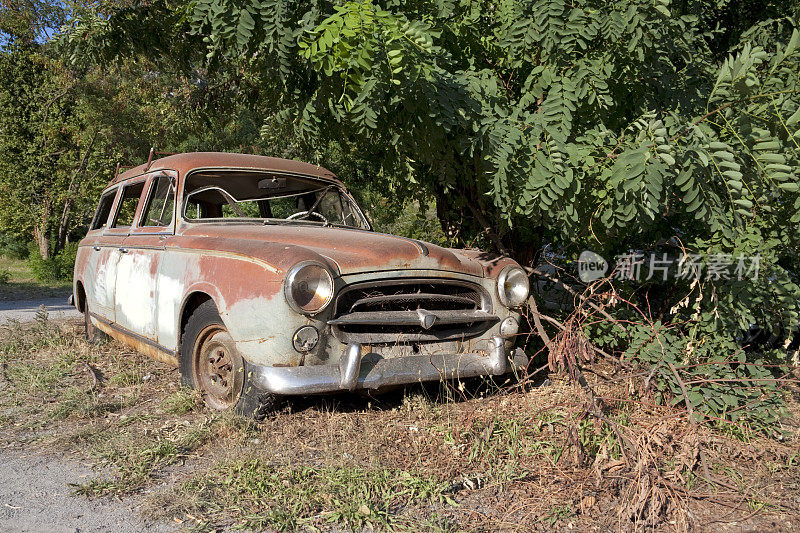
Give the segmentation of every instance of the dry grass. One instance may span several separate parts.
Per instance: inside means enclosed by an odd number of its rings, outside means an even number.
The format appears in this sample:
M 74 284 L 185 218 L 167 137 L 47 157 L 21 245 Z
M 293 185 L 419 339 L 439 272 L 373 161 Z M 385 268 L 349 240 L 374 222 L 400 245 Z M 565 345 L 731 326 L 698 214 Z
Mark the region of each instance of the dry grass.
M 460 390 L 417 387 L 373 398 L 348 395 L 294 400 L 262 425 L 206 411 L 193 393 L 178 389 L 178 373 L 114 343 L 91 348 L 81 340 L 79 325 L 42 323 L 5 330 L 0 341 L 0 440 L 60 451 L 75 449 L 99 465 L 110 467 L 113 475 L 75 488 L 88 497 L 147 493 L 147 513 L 204 531 L 227 526 L 260 529 L 500 530 L 521 531 L 633 529 L 682 530 L 786 529 L 800 526 L 800 408 L 796 399 L 789 401 L 792 414 L 784 423 L 784 441 L 770 440 L 737 427 L 711 429 L 691 426 L 684 412 L 631 400 L 625 380 L 592 382 L 607 418 L 617 425 L 628 445 L 607 425 L 587 414 L 584 392 L 554 375 L 550 387 L 485 394 L 493 388 L 475 381 Z

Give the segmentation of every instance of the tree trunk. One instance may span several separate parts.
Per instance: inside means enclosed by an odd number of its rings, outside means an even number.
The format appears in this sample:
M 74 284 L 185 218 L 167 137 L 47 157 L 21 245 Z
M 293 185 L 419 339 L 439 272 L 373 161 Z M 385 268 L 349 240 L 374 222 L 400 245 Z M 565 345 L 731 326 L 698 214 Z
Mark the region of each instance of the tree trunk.
M 72 207 L 75 195 L 81 182 L 81 178 L 86 171 L 91 151 L 97 135 L 96 131 L 92 137 L 86 151 L 72 175 L 65 196 L 64 203 L 58 226 L 54 254 L 56 254 L 62 250 L 67 240 Z
M 33 230 L 33 236 L 37 246 L 40 256 L 45 260 L 51 258 L 50 245 L 50 234 L 49 225 L 52 208 L 52 202 L 49 194 L 44 199 L 38 224 L 35 224 Z
M 49 236 L 47 230 L 39 226 L 35 226 L 33 230 L 33 236 L 38 250 L 41 257 L 46 260 L 50 258 L 50 249 Z
M 63 248 L 66 242 L 72 204 L 72 200 L 71 191 L 68 191 L 67 196 L 65 199 L 62 214 L 60 218 L 58 228 L 54 250 L 54 254 L 58 254 Z

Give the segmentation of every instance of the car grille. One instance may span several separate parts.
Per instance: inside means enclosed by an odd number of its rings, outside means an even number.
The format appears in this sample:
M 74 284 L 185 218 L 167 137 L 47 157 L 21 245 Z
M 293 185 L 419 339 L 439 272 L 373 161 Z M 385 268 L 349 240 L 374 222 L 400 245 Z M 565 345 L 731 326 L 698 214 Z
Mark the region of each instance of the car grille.
M 491 298 L 481 286 L 473 283 L 455 280 L 423 279 L 385 280 L 350 285 L 341 290 L 336 300 L 332 319 L 328 321 L 335 336 L 342 342 L 369 344 L 402 344 L 449 341 L 474 337 L 486 331 L 498 318 L 492 314 Z

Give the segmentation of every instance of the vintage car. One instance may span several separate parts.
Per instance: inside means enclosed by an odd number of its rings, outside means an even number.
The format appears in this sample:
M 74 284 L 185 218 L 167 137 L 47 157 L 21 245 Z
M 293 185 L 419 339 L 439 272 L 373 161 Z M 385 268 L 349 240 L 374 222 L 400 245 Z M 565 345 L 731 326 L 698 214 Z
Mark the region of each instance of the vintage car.
M 507 373 L 527 365 L 523 351 L 512 349 L 520 318 L 518 307 L 528 298 L 529 284 L 525 271 L 510 258 L 490 257 L 478 251 L 453 250 L 407 238 L 375 232 L 345 186 L 328 170 L 311 164 L 261 156 L 219 153 L 192 153 L 163 157 L 115 176 L 103 192 L 86 237 L 80 243 L 74 273 L 74 303 L 85 316 L 86 338 L 93 343 L 104 333 L 151 357 L 178 367 L 184 384 L 200 390 L 208 407 L 262 417 L 280 396 L 381 389 L 418 382 Z

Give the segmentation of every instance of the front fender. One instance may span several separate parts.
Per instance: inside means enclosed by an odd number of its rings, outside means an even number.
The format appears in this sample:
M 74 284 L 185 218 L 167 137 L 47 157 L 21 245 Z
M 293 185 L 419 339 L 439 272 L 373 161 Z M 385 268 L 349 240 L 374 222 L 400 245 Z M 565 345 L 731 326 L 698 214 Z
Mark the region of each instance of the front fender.
M 283 300 L 281 289 L 283 280 L 282 273 L 265 263 L 248 257 L 210 251 L 192 252 L 181 249 L 168 249 L 164 253 L 160 262 L 156 294 L 157 318 L 159 326 L 158 343 L 177 352 L 180 342 L 180 326 L 187 302 L 192 294 L 203 293 L 213 300 L 224 323 L 239 346 L 245 359 L 253 359 L 254 350 L 248 348 L 252 343 L 265 337 L 266 318 L 277 316 L 272 300 Z M 251 361 L 264 363 L 262 356 Z

